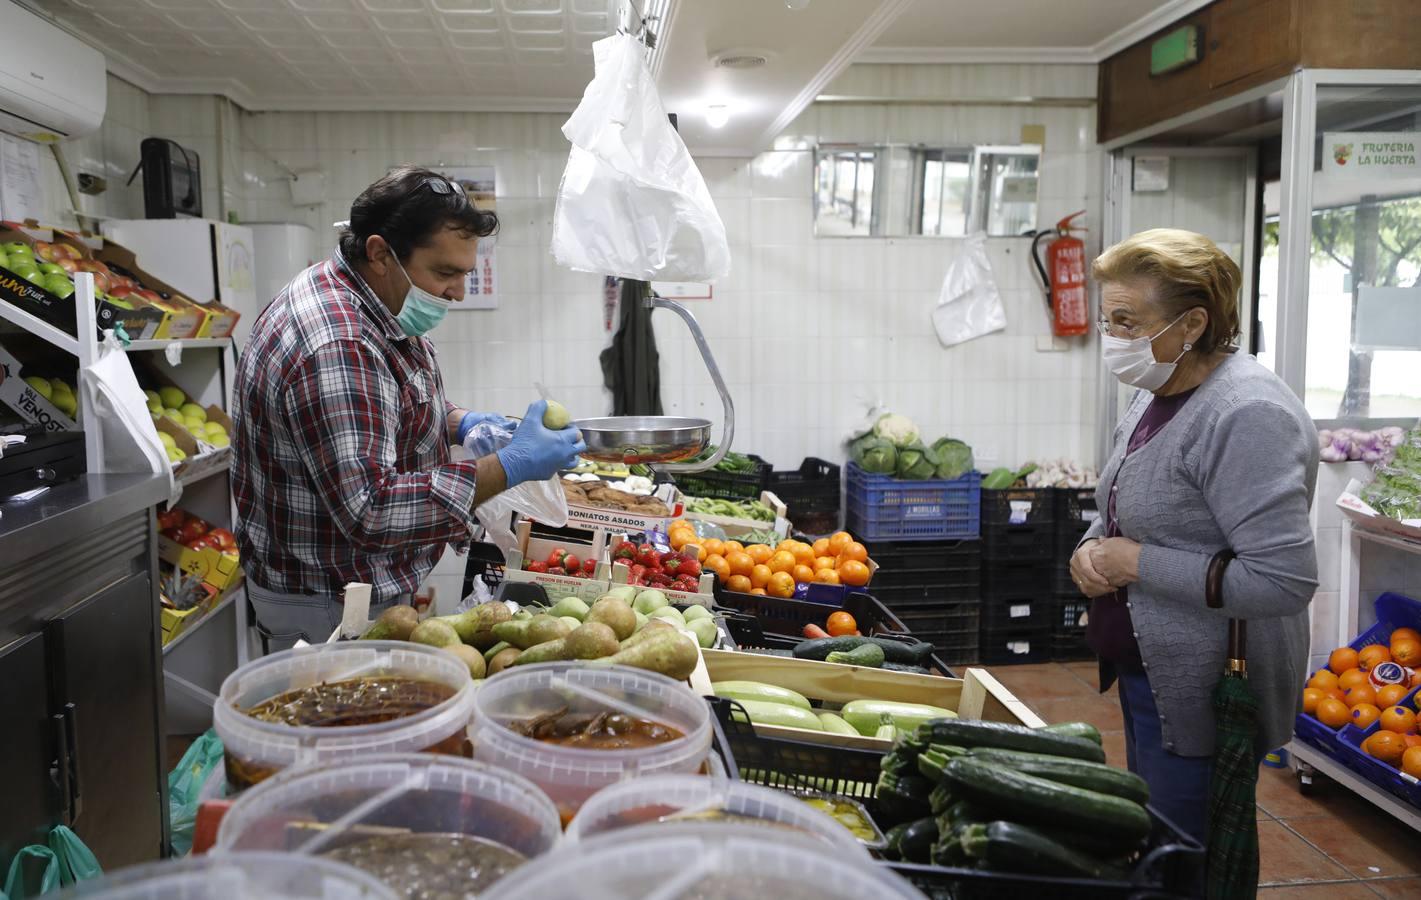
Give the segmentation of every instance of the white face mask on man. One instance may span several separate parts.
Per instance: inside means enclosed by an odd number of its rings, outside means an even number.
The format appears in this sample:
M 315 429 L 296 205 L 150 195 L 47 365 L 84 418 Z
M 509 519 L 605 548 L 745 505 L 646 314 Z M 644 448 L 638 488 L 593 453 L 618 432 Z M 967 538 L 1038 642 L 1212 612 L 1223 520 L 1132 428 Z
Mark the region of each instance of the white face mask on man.
M 1102 336 L 1102 356 L 1107 367 L 1122 383 L 1153 392 L 1163 386 L 1174 373 L 1179 359 L 1192 348 L 1192 344 L 1187 342 L 1178 356 L 1168 364 L 1155 360 L 1151 344 L 1186 316 L 1187 310 L 1153 336 L 1130 339 L 1116 337 L 1108 334 Z

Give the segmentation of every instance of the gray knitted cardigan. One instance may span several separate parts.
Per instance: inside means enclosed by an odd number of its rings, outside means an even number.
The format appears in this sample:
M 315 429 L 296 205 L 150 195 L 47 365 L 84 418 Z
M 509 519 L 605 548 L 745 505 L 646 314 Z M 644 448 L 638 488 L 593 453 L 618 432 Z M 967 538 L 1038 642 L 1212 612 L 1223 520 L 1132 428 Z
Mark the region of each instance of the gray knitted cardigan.
M 1124 461 L 1127 442 L 1152 395 L 1142 391 L 1134 399 L 1114 434 L 1114 449 L 1102 475 L 1096 499 L 1103 511 L 1113 488 L 1121 534 L 1141 544 L 1138 582 L 1127 588 L 1132 621 L 1160 716 L 1165 749 L 1183 756 L 1211 755 L 1215 737 L 1211 695 L 1225 665 L 1228 617 L 1248 619 L 1247 649 L 1249 685 L 1260 702 L 1259 749 L 1279 748 L 1289 740 L 1300 705 L 1310 642 L 1308 607 L 1317 585 L 1317 564 L 1309 511 L 1320 457 L 1315 426 L 1302 404 L 1282 381 L 1249 356 L 1237 352 L 1216 369 L 1160 432 Z M 1213 554 L 1227 546 L 1238 554 L 1225 573 L 1222 611 L 1206 608 L 1204 596 L 1206 568 Z M 1104 521 L 1097 520 L 1085 538 L 1102 536 Z

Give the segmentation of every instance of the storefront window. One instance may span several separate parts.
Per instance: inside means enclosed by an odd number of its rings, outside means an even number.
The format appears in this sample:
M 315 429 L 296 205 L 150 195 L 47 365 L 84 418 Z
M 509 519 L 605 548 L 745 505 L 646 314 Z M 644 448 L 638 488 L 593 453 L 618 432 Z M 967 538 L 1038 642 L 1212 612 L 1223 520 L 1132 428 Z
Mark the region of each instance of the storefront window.
M 1414 85 L 1317 87 L 1315 161 L 1313 176 L 1305 380 L 1305 402 L 1311 414 L 1318 419 L 1421 417 L 1421 112 L 1421 87 Z

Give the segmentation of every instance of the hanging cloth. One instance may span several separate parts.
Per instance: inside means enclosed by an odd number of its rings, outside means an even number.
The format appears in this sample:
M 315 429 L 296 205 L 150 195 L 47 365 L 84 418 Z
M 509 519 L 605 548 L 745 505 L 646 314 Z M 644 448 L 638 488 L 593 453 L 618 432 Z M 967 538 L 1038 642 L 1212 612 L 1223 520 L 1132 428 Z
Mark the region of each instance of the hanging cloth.
M 660 395 L 659 359 L 651 318 L 652 310 L 645 305 L 645 299 L 651 295 L 650 285 L 645 281 L 622 280 L 619 304 L 619 325 L 610 345 L 600 356 L 605 385 L 612 394 L 613 401 L 612 416 L 658 416 L 663 414 Z

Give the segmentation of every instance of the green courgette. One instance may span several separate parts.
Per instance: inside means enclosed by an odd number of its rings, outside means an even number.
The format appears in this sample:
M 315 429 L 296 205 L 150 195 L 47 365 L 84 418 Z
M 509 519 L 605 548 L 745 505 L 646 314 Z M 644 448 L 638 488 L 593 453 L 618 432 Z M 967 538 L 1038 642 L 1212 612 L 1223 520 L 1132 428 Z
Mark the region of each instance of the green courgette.
M 952 781 L 954 791 L 985 812 L 1026 824 L 1073 829 L 1088 829 L 1132 842 L 1145 837 L 1151 829 L 1150 816 L 1140 804 L 1114 796 L 1058 783 L 1016 771 L 969 756 L 952 760 L 945 768 L 945 777 Z
M 873 643 L 865 643 L 851 650 L 830 652 L 825 658 L 825 662 L 859 666 L 869 668 L 879 668 L 885 663 L 885 653 L 881 647 Z
M 739 701 L 748 700 L 777 703 L 798 707 L 805 710 L 812 709 L 808 699 L 794 691 L 774 685 L 751 681 L 733 680 L 712 683 L 714 695 Z
M 931 808 L 928 798 L 931 793 L 932 784 L 917 776 L 896 776 L 881 772 L 875 791 L 880 825 L 891 825 L 913 821 L 931 815 Z
M 928 750 L 917 757 L 917 772 L 935 784 L 940 783 L 943 778 L 943 771 L 947 763 L 952 759 L 967 753 L 964 748 L 944 745 L 931 745 Z
M 794 647 L 792 653 L 795 658 L 819 660 L 824 660 L 830 652 L 848 652 L 866 644 L 875 644 L 883 650 L 886 662 L 920 666 L 927 662 L 933 651 L 932 644 L 913 639 L 901 640 L 872 636 L 840 636 L 802 641 Z
M 870 737 L 875 736 L 884 714 L 889 715 L 897 727 L 906 731 L 913 731 L 923 722 L 940 717 L 956 715 L 951 711 L 940 707 L 895 701 L 862 699 L 849 702 L 840 710 L 840 715 L 862 735 Z
M 747 699 L 740 699 L 735 701 L 744 708 L 752 724 L 770 726 L 799 728 L 814 731 L 823 731 L 823 724 L 814 712 L 787 704 Z
M 931 817 L 925 817 L 910 823 L 900 837 L 899 851 L 903 860 L 914 863 L 929 863 L 932 849 L 939 837 L 938 823 Z
M 927 675 L 933 674 L 928 668 L 918 665 L 904 664 L 885 661 L 879 668 L 883 670 L 908 674 Z
M 858 732 L 841 717 L 834 713 L 819 711 L 817 715 L 826 733 L 858 736 Z
M 896 860 L 901 858 L 900 844 L 903 834 L 913 823 L 908 821 L 894 826 L 885 833 L 885 845 L 883 853 L 886 858 Z
M 1019 725 L 1004 723 L 944 718 L 932 720 L 919 726 L 917 737 L 935 744 L 947 744 L 968 747 L 989 747 L 1062 756 L 1100 763 L 1106 762 L 1102 747 L 1085 738 L 1056 734 Z
M 973 859 L 983 861 L 998 869 L 1034 874 L 1096 878 L 1120 875 L 1111 866 L 1086 854 L 1075 851 L 1029 827 L 1007 821 L 995 821 L 988 824 L 969 826 L 960 838 L 964 852 Z
M 1085 722 L 1066 722 L 1047 725 L 1037 730 L 1051 733 L 1084 738 L 1090 740 L 1098 745 L 1102 745 L 1102 736 L 1098 729 L 1092 724 Z
M 898 734 L 898 730 L 895 725 L 891 716 L 885 713 L 880 716 L 880 723 L 878 729 L 874 732 L 874 737 L 881 740 L 895 740 Z
M 1138 775 L 1112 766 L 1052 755 L 979 747 L 967 752 L 968 757 L 1004 766 L 1020 772 L 1060 783 L 1119 797 L 1144 805 L 1149 801 L 1149 786 Z M 922 769 L 922 756 L 918 768 Z
M 942 816 L 949 810 L 956 801 L 950 782 L 943 780 L 936 785 L 930 794 L 929 799 L 931 809 L 934 815 Z

